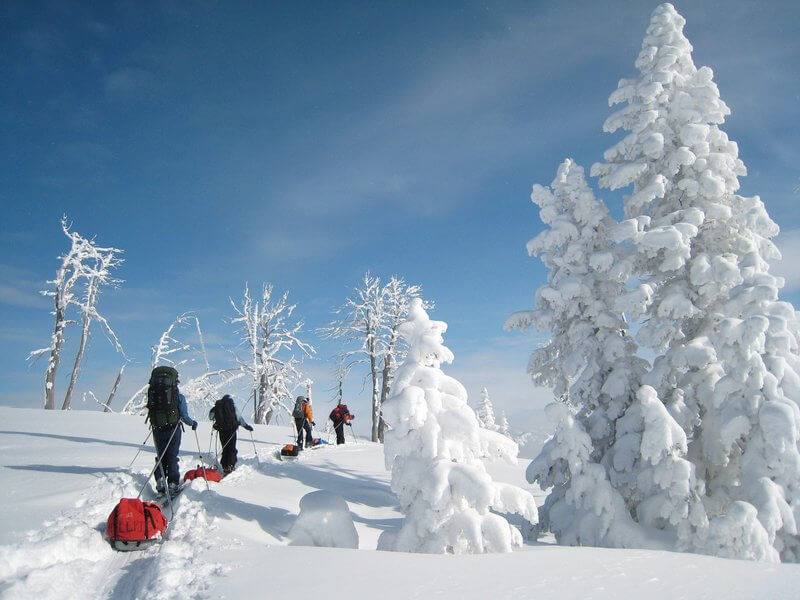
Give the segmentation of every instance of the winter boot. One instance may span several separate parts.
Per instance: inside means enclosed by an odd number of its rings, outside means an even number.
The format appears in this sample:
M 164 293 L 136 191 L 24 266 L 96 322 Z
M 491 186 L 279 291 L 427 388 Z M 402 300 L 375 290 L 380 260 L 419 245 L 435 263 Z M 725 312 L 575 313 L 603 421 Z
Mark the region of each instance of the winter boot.
M 176 482 L 170 482 L 169 485 L 169 490 L 170 496 L 175 496 L 178 492 L 180 487 L 178 483 Z
M 165 482 L 163 478 L 158 478 L 156 484 L 156 489 L 157 493 L 162 494 L 164 493 L 165 489 Z

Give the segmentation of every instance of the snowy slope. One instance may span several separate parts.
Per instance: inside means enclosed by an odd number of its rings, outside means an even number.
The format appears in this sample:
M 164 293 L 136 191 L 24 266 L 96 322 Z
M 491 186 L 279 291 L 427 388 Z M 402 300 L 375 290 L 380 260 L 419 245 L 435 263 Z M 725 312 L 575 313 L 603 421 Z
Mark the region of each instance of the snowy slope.
M 122 554 L 113 551 L 103 538 L 106 517 L 121 496 L 135 496 L 153 463 L 152 445 L 141 453 L 131 469 L 127 469 L 147 431 L 140 418 L 83 411 L 66 413 L 0 407 L 0 449 L 3 492 L 0 496 L 0 595 L 4 598 L 292 598 L 296 597 L 379 598 L 630 598 L 646 594 L 648 600 L 686 598 L 800 598 L 800 566 L 761 564 L 674 553 L 563 547 L 534 543 L 511 555 L 459 556 L 412 555 L 374 551 L 381 530 L 399 523 L 380 446 L 368 443 L 310 450 L 295 464 L 280 463 L 274 456 L 275 450 L 289 439 L 289 430 L 281 427 L 256 427 L 257 463 L 248 433 L 239 434 L 240 466 L 235 473 L 207 491 L 203 481 L 196 481 L 178 498 L 175 519 L 167 541 L 143 552 Z M 348 502 L 358 535 L 360 550 L 290 546 L 287 535 L 299 511 L 299 501 L 305 493 L 322 489 L 338 494 Z M 525 460 L 516 468 L 488 466 L 497 480 L 524 485 Z M 183 438 L 182 470 L 196 464 L 196 440 L 188 429 Z M 201 444 L 208 444 L 210 428 L 203 422 L 198 431 Z

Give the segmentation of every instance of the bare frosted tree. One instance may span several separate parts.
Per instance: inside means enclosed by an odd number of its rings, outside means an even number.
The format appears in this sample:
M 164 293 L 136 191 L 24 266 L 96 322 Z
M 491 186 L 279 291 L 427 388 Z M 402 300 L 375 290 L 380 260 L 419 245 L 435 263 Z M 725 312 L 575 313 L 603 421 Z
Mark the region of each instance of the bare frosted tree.
M 81 313 L 82 333 L 62 409 L 69 409 L 89 335 L 92 321 L 99 322 L 118 352 L 124 356 L 124 352 L 118 339 L 108 322 L 97 310 L 97 302 L 102 286 L 118 286 L 122 281 L 111 276 L 111 270 L 120 266 L 124 260 L 119 257 L 122 250 L 97 246 L 93 239 L 88 239 L 75 232 L 64 215 L 61 220 L 62 230 L 70 241 L 70 249 L 60 257 L 61 263 L 57 271 L 55 279 L 48 282 L 52 287 L 41 294 L 53 298 L 55 323 L 50 345 L 30 353 L 28 359 L 35 359 L 49 352 L 49 359 L 45 377 L 45 409 L 55 409 L 55 380 L 60 361 L 67 326 L 77 322 L 68 317 L 70 307 L 76 307 Z M 84 284 L 84 293 L 79 297 L 76 293 L 76 286 Z
M 367 376 L 372 385 L 372 441 L 382 442 L 386 425 L 381 414 L 381 406 L 389 396 L 396 366 L 405 356 L 405 347 L 401 342 L 398 332 L 399 325 L 406 320 L 410 300 L 419 296 L 422 287 L 415 285 L 408 285 L 402 277 L 392 276 L 387 284 L 382 286 L 380 279 L 366 272 L 360 285 L 354 289 L 354 295 L 346 300 L 345 304 L 333 312 L 343 316 L 319 331 L 323 337 L 342 339 L 346 345 L 357 349 L 344 352 L 345 359 L 356 359 L 348 364 L 347 371 L 354 363 L 365 362 L 370 367 Z M 431 309 L 434 303 L 424 302 L 424 308 Z
M 116 335 L 109 325 L 106 319 L 97 311 L 97 302 L 102 286 L 118 286 L 122 281 L 111 276 L 111 270 L 116 268 L 124 261 L 118 256 L 122 251 L 115 248 L 99 248 L 90 240 L 89 245 L 92 251 L 85 264 L 86 280 L 85 292 L 80 307 L 82 326 L 80 339 L 72 370 L 68 387 L 61 410 L 68 410 L 71 405 L 72 396 L 76 385 L 90 332 L 91 322 L 96 321 L 102 325 L 109 339 L 114 345 L 118 353 L 124 356 L 124 352 Z
M 375 442 L 379 441 L 380 423 L 380 384 L 382 351 L 380 339 L 382 324 L 384 320 L 384 297 L 379 279 L 366 272 L 360 286 L 354 288 L 354 295 L 333 313 L 343 316 L 330 323 L 328 327 L 321 328 L 319 332 L 323 338 L 334 339 L 341 339 L 349 346 L 356 346 L 357 350 L 351 350 L 344 353 L 348 358 L 357 357 L 354 362 L 367 362 L 369 366 L 368 376 L 372 385 L 371 397 L 372 401 L 372 424 L 371 439 Z
M 299 368 L 301 363 L 297 356 L 308 357 L 315 355 L 314 347 L 298 338 L 305 321 L 295 319 L 294 314 L 297 305 L 288 303 L 288 291 L 275 301 L 272 297 L 273 288 L 271 284 L 263 284 L 260 301 L 252 298 L 246 283 L 241 306 L 230 300 L 236 316 L 231 320 L 231 324 L 241 324 L 238 330 L 242 337 L 242 344 L 249 348 L 248 360 L 237 359 L 240 367 L 252 379 L 252 392 L 251 397 L 254 401 L 254 422 L 268 424 L 279 409 L 290 412 L 288 405 L 291 398 L 291 389 L 303 380 Z
M 208 398 L 216 394 L 216 390 L 221 384 L 226 383 L 236 374 L 237 369 L 211 370 L 206 351 L 199 319 L 193 312 L 185 312 L 174 319 L 162 333 L 157 343 L 151 347 L 151 370 L 162 363 L 176 368 L 193 360 L 196 349 L 192 344 L 182 340 L 183 335 L 179 332 L 193 326 L 197 331 L 200 347 L 200 351 L 205 367 L 205 372 L 181 386 L 188 404 L 199 398 L 202 403 L 207 403 Z M 148 382 L 134 393 L 123 407 L 122 412 L 133 414 L 144 414 L 146 407 Z

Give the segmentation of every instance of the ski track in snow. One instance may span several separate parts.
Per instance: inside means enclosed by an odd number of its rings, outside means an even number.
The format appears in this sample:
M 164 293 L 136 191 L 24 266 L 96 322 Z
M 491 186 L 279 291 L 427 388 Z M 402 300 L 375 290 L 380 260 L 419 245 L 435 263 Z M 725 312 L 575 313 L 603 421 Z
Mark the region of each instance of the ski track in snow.
M 106 521 L 117 502 L 124 497 L 135 497 L 148 474 L 144 471 L 139 473 L 105 473 L 71 509 L 63 511 L 57 518 L 45 522 L 41 529 L 29 532 L 24 541 L 0 548 L 0 591 L 3 598 L 44 600 L 80 597 L 122 599 L 145 598 L 149 599 L 198 598 L 206 596 L 209 576 L 224 573 L 223 565 L 206 562 L 199 557 L 212 543 L 213 519 L 204 508 L 202 496 L 216 493 L 206 491 L 204 480 L 193 481 L 173 502 L 175 513 L 163 540 L 142 551 L 119 552 L 112 548 L 105 535 Z M 169 518 L 169 507 L 165 506 L 164 513 Z

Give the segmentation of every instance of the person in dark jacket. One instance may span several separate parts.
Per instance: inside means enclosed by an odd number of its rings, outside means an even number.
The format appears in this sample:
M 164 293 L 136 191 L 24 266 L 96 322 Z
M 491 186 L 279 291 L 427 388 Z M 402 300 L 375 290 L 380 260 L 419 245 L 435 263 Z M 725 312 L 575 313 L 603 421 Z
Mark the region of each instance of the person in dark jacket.
M 344 404 L 339 403 L 330 413 L 329 417 L 333 424 L 336 435 L 336 441 L 337 445 L 345 444 L 344 427 L 345 425 L 349 425 L 349 423 L 354 417 L 349 411 L 348 407 Z
M 226 394 L 222 399 L 218 400 L 209 412 L 209 419 L 213 422 L 213 426 L 219 433 L 219 437 L 222 448 L 221 465 L 226 476 L 234 470 L 237 460 L 237 437 L 236 433 L 239 425 L 249 431 L 253 432 L 253 427 L 244 420 L 238 410 L 232 397 Z
M 157 367 L 153 370 L 148 390 L 148 417 L 152 430 L 153 438 L 156 450 L 156 467 L 154 471 L 156 479 L 156 489 L 158 493 L 164 493 L 167 484 L 171 495 L 177 493 L 180 482 L 180 475 L 178 463 L 178 457 L 181 443 L 182 423 L 188 425 L 195 431 L 198 423 L 189 416 L 185 397 L 177 389 L 178 375 L 177 371 L 171 367 Z M 164 396 L 158 392 L 165 389 L 160 383 L 164 375 L 174 382 L 174 392 L 170 391 L 170 395 L 177 391 L 177 412 L 174 408 L 165 413 L 163 405 L 159 406 L 157 398 Z

